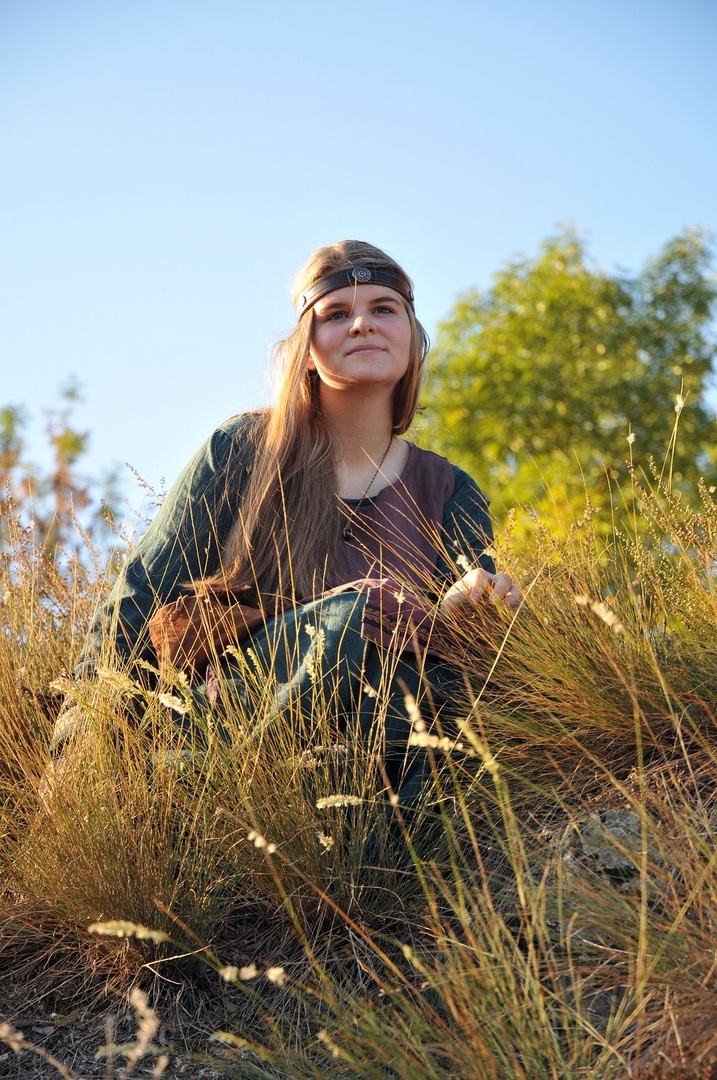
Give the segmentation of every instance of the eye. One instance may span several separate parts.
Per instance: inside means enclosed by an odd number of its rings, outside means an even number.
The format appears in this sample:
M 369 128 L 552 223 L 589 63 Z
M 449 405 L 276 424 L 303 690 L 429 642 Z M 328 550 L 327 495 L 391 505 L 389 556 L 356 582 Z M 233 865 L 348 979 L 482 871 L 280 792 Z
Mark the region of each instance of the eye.
M 344 311 L 339 310 L 335 310 L 325 317 L 325 321 L 333 321 L 346 318 L 348 317 L 348 313 Z
M 381 304 L 374 309 L 375 312 L 379 314 L 395 314 L 396 309 L 392 305 Z

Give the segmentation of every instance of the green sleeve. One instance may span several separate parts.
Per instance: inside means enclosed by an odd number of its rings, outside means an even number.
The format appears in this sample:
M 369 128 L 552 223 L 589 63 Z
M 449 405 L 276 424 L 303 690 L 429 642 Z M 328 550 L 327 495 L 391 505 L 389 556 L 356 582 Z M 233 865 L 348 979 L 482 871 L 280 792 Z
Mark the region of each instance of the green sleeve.
M 220 569 L 222 550 L 237 515 L 248 472 L 253 461 L 257 414 L 251 413 L 232 418 L 219 427 L 197 453 L 175 483 L 148 529 L 130 554 L 108 599 L 96 612 L 75 673 L 77 677 L 91 673 L 104 641 L 113 641 L 119 655 L 126 659 L 155 661 L 147 630 L 148 620 L 159 605 L 174 601 L 191 581 L 211 575 Z
M 445 550 L 438 555 L 437 574 L 439 583 L 448 584 L 453 582 L 469 569 L 479 566 L 491 573 L 495 573 L 495 565 L 491 554 L 486 553 L 493 543 L 493 529 L 488 507 L 488 500 L 471 476 L 453 464 L 455 484 L 452 496 L 445 504 L 443 518 L 443 535 Z

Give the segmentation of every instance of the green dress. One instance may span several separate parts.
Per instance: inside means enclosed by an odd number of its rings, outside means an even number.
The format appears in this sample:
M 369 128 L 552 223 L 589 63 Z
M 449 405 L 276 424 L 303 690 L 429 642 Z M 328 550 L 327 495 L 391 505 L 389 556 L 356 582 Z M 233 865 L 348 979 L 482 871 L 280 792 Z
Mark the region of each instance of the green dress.
M 221 671 L 210 671 L 192 687 L 197 708 L 217 711 L 223 718 L 240 711 L 244 722 L 252 716 L 258 686 L 271 687 L 277 717 L 314 715 L 318 704 L 331 710 L 344 737 L 374 740 L 380 702 L 382 742 L 390 781 L 407 796 L 416 786 L 416 769 L 406 765 L 407 693 L 420 705 L 428 694 L 432 713 L 446 714 L 460 695 L 462 681 L 430 635 L 437 596 L 470 566 L 495 571 L 490 552 L 492 533 L 487 500 L 470 476 L 441 457 L 409 443 L 409 458 L 400 479 L 373 498 L 343 503 L 342 578 L 338 587 L 317 597 L 301 598 L 221 658 Z M 261 412 L 250 412 L 230 418 L 214 432 L 179 477 L 147 531 L 131 553 L 109 598 L 95 616 L 76 671 L 77 678 L 91 675 L 103 642 L 112 637 L 119 655 L 131 665 L 156 662 L 147 627 L 156 608 L 180 598 L 189 583 L 220 571 L 222 553 L 238 513 L 252 467 Z M 56 731 L 55 744 L 72 732 L 67 726 Z

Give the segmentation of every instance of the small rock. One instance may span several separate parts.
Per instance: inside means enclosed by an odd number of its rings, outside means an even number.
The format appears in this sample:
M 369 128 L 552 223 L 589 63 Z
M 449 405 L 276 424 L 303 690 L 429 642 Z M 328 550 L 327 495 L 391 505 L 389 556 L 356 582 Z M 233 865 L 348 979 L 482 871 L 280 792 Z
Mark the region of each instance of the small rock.
M 558 848 L 563 859 L 568 862 L 586 856 L 609 874 L 626 880 L 639 875 L 642 845 L 642 824 L 639 814 L 630 809 L 610 809 L 594 812 L 585 822 L 570 824 L 561 835 L 556 834 L 552 844 Z M 647 831 L 647 856 L 649 865 L 661 867 L 665 861 L 652 835 Z
M 607 870 L 628 870 L 637 871 L 640 863 L 642 844 L 642 826 L 640 816 L 632 810 L 611 809 L 594 815 L 581 829 L 583 850 L 594 858 Z M 654 865 L 662 866 L 663 862 L 662 856 L 648 830 L 647 837 L 647 853 L 649 861 Z

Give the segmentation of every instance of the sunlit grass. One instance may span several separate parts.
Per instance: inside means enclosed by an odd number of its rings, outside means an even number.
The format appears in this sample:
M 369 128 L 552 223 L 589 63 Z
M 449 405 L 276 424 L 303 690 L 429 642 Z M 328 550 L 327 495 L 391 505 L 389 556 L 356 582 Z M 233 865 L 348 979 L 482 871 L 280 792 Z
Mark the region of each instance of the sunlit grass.
M 558 542 L 536 525 L 531 547 L 512 554 L 509 536 L 495 545 L 500 563 L 525 583 L 526 606 L 517 618 L 488 609 L 474 617 L 455 614 L 450 632 L 467 688 L 459 732 L 435 726 L 428 701 L 406 701 L 406 739 L 428 757 L 430 778 L 417 806 L 398 806 L 383 772 L 380 726 L 371 743 L 343 737 L 319 688 L 310 709 L 277 711 L 271 678 L 243 657 L 249 703 L 233 700 L 220 718 L 205 707 L 179 671 L 166 669 L 151 688 L 106 653 L 99 677 L 70 689 L 87 722 L 63 755 L 64 770 L 45 805 L 37 796 L 50 738 L 51 684 L 72 667 L 104 582 L 74 562 L 61 567 L 40 557 L 20 527 L 3 566 L 0 648 L 0 859 L 3 964 L 32 985 L 55 983 L 58 997 L 82 996 L 84 986 L 145 987 L 160 1015 L 178 984 L 235 1004 L 220 1025 L 203 1021 L 205 1041 L 194 1049 L 234 1075 L 599 1080 L 612 1077 L 706 1077 L 717 1054 L 717 769 L 714 746 L 717 694 L 715 551 L 717 511 L 710 491 L 695 512 L 661 490 L 639 492 L 640 536 L 627 524 L 608 542 L 592 528 L 590 513 Z M 180 1039 L 151 1048 L 151 1035 L 142 1053 L 187 1053 Z M 219 679 L 226 703 L 232 686 Z

